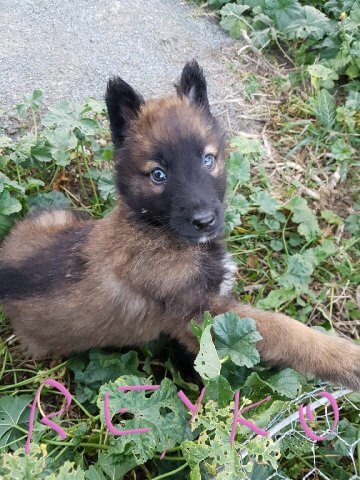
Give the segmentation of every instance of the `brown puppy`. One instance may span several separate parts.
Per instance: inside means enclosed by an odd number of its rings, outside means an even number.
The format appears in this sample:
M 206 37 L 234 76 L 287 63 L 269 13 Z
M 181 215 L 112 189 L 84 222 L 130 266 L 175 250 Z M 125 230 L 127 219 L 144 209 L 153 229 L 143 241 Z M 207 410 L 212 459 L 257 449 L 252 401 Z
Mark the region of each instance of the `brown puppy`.
M 240 316 L 253 317 L 263 338 L 257 345 L 263 360 L 284 365 L 356 388 L 360 388 L 360 348 L 350 342 L 321 334 L 282 314 L 266 312 L 238 303 L 230 293 L 235 269 L 224 249 L 222 241 L 223 212 L 226 178 L 223 133 L 210 113 L 204 76 L 196 61 L 185 65 L 175 96 L 146 102 L 127 84 L 117 77 L 109 82 L 106 98 L 116 155 L 117 182 L 119 193 L 118 205 L 110 215 L 99 221 L 85 220 L 70 211 L 45 212 L 19 222 L 4 242 L 0 252 L 0 299 L 19 339 L 32 355 L 57 354 L 64 355 L 93 347 L 139 345 L 156 338 L 162 333 L 173 336 L 194 353 L 198 347 L 188 325 L 193 318 L 200 320 L 205 309 L 216 315 L 232 309 Z

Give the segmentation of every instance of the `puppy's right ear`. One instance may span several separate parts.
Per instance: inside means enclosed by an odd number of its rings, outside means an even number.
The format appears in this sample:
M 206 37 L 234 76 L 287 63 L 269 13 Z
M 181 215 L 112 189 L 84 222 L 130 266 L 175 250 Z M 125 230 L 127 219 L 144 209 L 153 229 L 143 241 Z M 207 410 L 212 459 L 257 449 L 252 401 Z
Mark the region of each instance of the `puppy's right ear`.
M 144 104 L 144 100 L 142 96 L 136 92 L 133 88 L 119 77 L 114 77 L 108 81 L 107 89 L 105 99 L 109 116 L 112 139 L 115 146 L 120 146 L 123 144 L 132 121 L 138 116 L 142 104 Z

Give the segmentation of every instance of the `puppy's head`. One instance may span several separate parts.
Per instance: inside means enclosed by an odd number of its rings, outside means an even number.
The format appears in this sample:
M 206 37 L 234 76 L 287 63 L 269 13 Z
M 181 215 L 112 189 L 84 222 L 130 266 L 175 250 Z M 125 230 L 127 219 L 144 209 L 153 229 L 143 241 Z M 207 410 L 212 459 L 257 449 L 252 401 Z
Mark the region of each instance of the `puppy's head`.
M 117 77 L 109 81 L 106 96 L 106 101 L 109 114 L 112 136 L 116 151 L 117 184 L 121 196 L 134 213 L 152 225 L 158 225 L 187 241 L 195 243 L 202 243 L 214 238 L 222 231 L 223 217 L 223 205 L 226 182 L 226 173 L 224 157 L 225 144 L 224 135 L 210 111 L 208 102 L 206 81 L 198 63 L 194 61 L 185 65 L 177 88 L 177 95 L 156 100 L 145 101 L 134 89 L 121 79 Z

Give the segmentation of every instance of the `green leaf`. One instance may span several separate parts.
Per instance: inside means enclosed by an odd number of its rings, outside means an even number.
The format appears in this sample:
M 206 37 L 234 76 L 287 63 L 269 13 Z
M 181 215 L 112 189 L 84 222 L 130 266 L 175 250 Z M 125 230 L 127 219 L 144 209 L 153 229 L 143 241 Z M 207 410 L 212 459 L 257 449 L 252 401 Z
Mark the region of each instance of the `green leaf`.
M 58 127 L 54 130 L 47 130 L 45 133 L 46 138 L 53 150 L 53 151 L 60 150 L 72 150 L 76 148 L 78 140 L 72 131 L 65 127 Z
M 337 73 L 333 70 L 319 63 L 312 65 L 308 66 L 308 71 L 311 77 L 311 82 L 315 89 L 317 91 L 323 88 L 327 89 L 331 89 L 335 86 L 335 82 L 339 77 Z
M 51 148 L 45 145 L 38 144 L 32 147 L 31 148 L 31 157 L 40 162 L 43 163 L 51 162 L 52 160 Z
M 283 209 L 284 208 L 292 212 L 292 222 L 299 224 L 298 229 L 299 234 L 305 237 L 307 241 L 315 240 L 321 233 L 317 220 L 315 216 L 311 211 L 306 202 L 303 198 L 296 196 L 284 205 Z
M 207 382 L 206 386 L 206 390 L 204 400 L 206 403 L 209 399 L 216 401 L 220 408 L 222 408 L 226 406 L 232 401 L 234 397 L 234 393 L 227 379 L 224 376 L 220 375 L 216 378 L 212 379 Z
M 334 125 L 336 117 L 336 106 L 335 102 L 330 94 L 326 89 L 322 89 L 315 99 L 316 113 L 319 121 L 322 126 L 327 129 L 331 129 Z
M 360 214 L 356 213 L 352 214 L 347 217 L 345 222 L 346 226 L 350 233 L 356 237 L 360 237 Z
M 245 386 L 255 388 L 262 387 L 264 394 L 277 392 L 281 396 L 293 399 L 301 392 L 302 386 L 300 381 L 301 375 L 289 368 L 287 368 L 274 375 L 271 376 L 265 380 L 259 377 L 259 373 L 252 372 L 245 382 Z
M 53 149 L 53 155 L 52 155 L 57 165 L 63 167 L 68 166 L 70 163 L 71 162 L 69 152 L 63 149 Z
M 145 379 L 127 375 L 120 378 L 115 382 L 102 385 L 98 399 L 98 405 L 102 419 L 104 418 L 103 409 L 103 399 L 106 392 L 110 393 L 109 405 L 112 416 L 118 412 L 120 408 L 127 408 L 127 415 L 134 418 L 127 420 L 121 420 L 121 427 L 115 419 L 113 423 L 115 427 L 129 429 L 149 427 L 151 431 L 139 434 L 120 436 L 110 436 L 109 443 L 110 448 L 105 453 L 100 455 L 96 466 L 112 478 L 121 479 L 123 475 L 136 466 L 141 465 L 153 457 L 156 452 L 162 452 L 171 448 L 180 443 L 186 438 L 189 418 L 189 413 L 178 396 L 176 386 L 168 379 L 164 379 L 159 389 L 151 393 L 143 391 L 137 391 L 119 392 L 116 387 L 128 385 L 143 385 L 149 383 Z
M 207 326 L 212 326 L 213 324 L 213 318 L 210 313 L 208 311 L 204 312 L 202 322 L 198 323 L 193 320 L 191 323 L 191 327 L 193 334 L 198 338 L 199 342 Z
M 233 312 L 226 312 L 225 314 L 219 315 L 214 318 L 214 331 L 216 339 L 216 349 L 221 359 L 228 355 L 234 363 L 239 366 L 244 366 L 251 368 L 260 361 L 260 357 L 255 345 L 257 341 L 263 339 L 257 330 L 255 321 L 250 318 L 241 318 Z
M 221 16 L 220 24 L 223 29 L 229 32 L 230 36 L 235 39 L 240 38 L 241 34 L 241 30 L 247 30 L 248 24 L 243 21 L 242 14 L 250 8 L 246 5 L 238 5 L 233 3 L 229 3 L 223 7 L 220 12 Z
M 277 310 L 279 307 L 295 298 L 296 298 L 297 294 L 294 288 L 290 288 L 280 287 L 279 289 L 273 290 L 269 293 L 267 297 L 259 300 L 256 305 L 260 308 L 270 310 Z
M 4 191 L 7 187 L 9 190 L 13 190 L 19 192 L 23 194 L 25 193 L 24 188 L 16 181 L 10 180 L 6 175 L 1 172 L 0 173 L 0 193 Z
M 235 187 L 237 185 L 242 185 L 248 183 L 250 180 L 250 164 L 249 159 L 243 156 L 238 152 L 231 152 L 228 162 L 228 180 L 231 186 Z
M 24 454 L 24 447 L 20 448 L 13 453 L 4 453 L 1 458 L 0 470 L 1 480 L 38 480 L 45 467 L 45 458 L 41 451 L 39 446 L 32 444 L 30 454 Z
M 232 138 L 230 142 L 231 148 L 243 156 L 254 160 L 259 158 L 262 153 L 262 149 L 260 141 L 258 139 L 250 138 L 245 135 L 240 135 Z
M 27 430 L 30 410 L 28 406 L 33 397 L 28 395 L 20 395 L 18 396 L 6 396 L 0 399 L 0 448 L 4 447 L 7 444 L 25 435 L 15 427 L 20 427 Z
M 116 191 L 115 177 L 114 173 L 111 169 L 111 171 L 101 171 L 99 176 L 98 179 L 98 189 L 102 198 L 106 200 L 110 198 L 115 200 L 117 189 Z
M 73 462 L 66 461 L 60 468 L 58 473 L 57 474 L 53 473 L 52 474 L 45 477 L 45 480 L 85 480 L 85 472 L 79 468 L 75 466 Z
M 259 211 L 266 214 L 273 215 L 279 207 L 279 202 L 274 198 L 269 195 L 266 191 L 260 190 L 259 191 L 251 195 L 250 198 L 254 204 L 255 205 L 259 206 Z
M 321 211 L 321 217 L 328 223 L 332 225 L 338 225 L 342 223 L 342 219 L 334 211 L 325 209 L 327 210 L 325 210 Z
M 221 365 L 215 346 L 212 339 L 211 332 L 211 324 L 205 327 L 200 340 L 200 349 L 198 354 L 195 360 L 195 369 L 200 375 L 203 379 L 208 380 L 214 379 L 220 375 Z
M 343 138 L 339 138 L 332 144 L 331 149 L 330 155 L 333 159 L 338 161 L 341 162 L 349 161 L 353 158 L 354 152 L 352 148 Z
M 306 292 L 308 288 L 309 281 L 314 269 L 313 264 L 308 257 L 307 259 L 306 254 L 295 254 L 291 256 L 287 256 L 286 259 L 287 268 L 285 273 L 278 278 L 278 283 L 288 289 L 295 288 L 296 293 Z
M 234 194 L 236 195 L 232 195 L 228 198 L 226 211 L 225 216 L 225 220 L 227 227 L 230 231 L 234 229 L 237 226 L 241 224 L 241 216 L 248 213 L 249 207 L 249 203 L 243 195 L 239 194 Z
M 305 5 L 298 9 L 296 18 L 289 22 L 283 30 L 289 39 L 296 39 L 294 38 L 305 39 L 310 37 L 320 41 L 326 34 L 331 32 L 333 25 L 326 15 L 321 12 L 314 7 L 309 5 Z
M 273 250 L 277 252 L 283 250 L 284 248 L 283 242 L 279 240 L 273 239 L 270 242 L 270 246 Z
M 40 207 L 49 208 L 53 208 L 55 207 L 59 209 L 63 208 L 65 209 L 70 207 L 71 203 L 69 199 L 61 192 L 57 191 L 52 191 L 44 193 L 39 193 L 28 197 L 28 205 L 30 209 Z
M 80 402 L 90 401 L 95 402 L 97 398 L 99 387 L 107 382 L 116 380 L 119 376 L 127 374 L 141 376 L 141 373 L 138 371 L 139 365 L 137 354 L 135 351 L 130 351 L 124 354 L 119 353 L 109 353 L 96 349 L 92 349 L 89 353 L 82 356 L 77 355 L 71 358 L 67 367 L 74 373 L 75 386 L 75 390 L 77 397 Z
M 5 190 L 0 195 L 0 215 L 4 215 L 6 216 L 21 211 L 22 207 L 21 203 L 15 198 L 10 195 L 9 191 Z
M 307 249 L 304 253 L 309 261 L 315 266 L 317 266 L 327 258 L 331 255 L 335 254 L 337 249 L 335 245 L 331 240 L 325 239 L 321 244 L 313 248 Z

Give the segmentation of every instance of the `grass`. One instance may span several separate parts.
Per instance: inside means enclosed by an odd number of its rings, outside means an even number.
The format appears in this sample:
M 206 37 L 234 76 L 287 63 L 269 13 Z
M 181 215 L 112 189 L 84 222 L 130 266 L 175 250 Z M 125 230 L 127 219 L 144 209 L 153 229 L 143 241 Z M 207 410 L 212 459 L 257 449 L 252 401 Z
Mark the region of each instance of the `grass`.
M 359 393 L 339 398 L 341 422 L 328 441 L 312 444 L 295 421 L 271 440 L 262 440 L 243 427 L 239 427 L 234 445 L 229 447 L 234 391 L 241 388 L 241 402 L 245 405 L 271 395 L 273 401 L 257 407 L 250 418 L 263 428 L 275 425 L 295 411 L 298 404 L 315 400 L 315 392 L 332 388 L 288 369 L 280 371 L 255 364 L 250 369 L 235 363 L 228 356 L 220 359 L 211 341 L 205 344 L 205 355 L 213 351 L 220 364 L 220 374 L 207 382 L 206 404 L 199 412 L 192 431 L 188 426 L 189 415 L 176 397 L 176 389 L 182 389 L 194 403 L 199 395 L 199 385 L 181 377 L 168 357 L 171 352 L 156 343 L 135 351 L 94 351 L 62 361 L 51 360 L 35 361 L 25 356 L 11 333 L 7 318 L 0 316 L 0 449 L 3 453 L 0 474 L 5 478 L 151 479 L 172 478 L 210 479 L 217 472 L 217 479 L 264 478 L 318 478 L 322 474 L 334 480 L 351 479 L 360 469 Z M 227 233 L 228 248 L 239 266 L 236 292 L 243 300 L 265 308 L 283 311 L 305 323 L 359 341 L 359 246 L 358 159 L 359 134 L 345 124 L 341 93 L 328 95 L 312 86 L 307 74 L 300 69 L 287 71 L 280 65 L 270 69 L 267 63 L 258 62 L 258 55 L 250 51 L 243 56 L 237 75 L 244 85 L 244 98 L 238 106 L 262 121 L 258 134 L 241 132 L 229 142 Z M 0 235 L 5 236 L 12 223 L 39 204 L 69 206 L 86 211 L 97 218 L 104 215 L 115 203 L 111 145 L 104 105 L 92 99 L 79 106 L 65 101 L 46 110 L 42 105 L 42 92 L 36 91 L 17 106 L 16 135 L 7 135 L 6 127 L 0 139 Z M 135 402 L 146 412 L 152 397 L 116 396 L 116 386 L 145 382 L 162 383 L 161 392 L 166 401 L 156 410 L 159 422 L 151 427 L 156 432 L 139 437 L 111 437 L 104 424 L 102 399 L 105 391 L 112 392 L 114 408 L 129 403 L 129 412 Z M 63 383 L 73 395 L 72 407 L 56 421 L 68 434 L 64 441 L 36 420 L 31 455 L 25 458 L 22 453 L 28 427 L 28 405 L 40 383 L 50 377 Z M 55 390 L 44 387 L 40 407 L 47 412 L 58 410 L 65 402 Z M 327 430 L 331 422 L 331 410 L 321 408 L 314 429 Z M 132 428 L 139 420 L 125 417 L 124 424 Z M 230 323 L 231 319 L 224 316 L 206 321 Z M 347 115 L 356 115 L 349 105 Z M 241 456 L 245 448 L 251 457 Z M 159 457 L 166 450 L 164 461 Z M 205 325 L 199 335 L 204 335 Z

